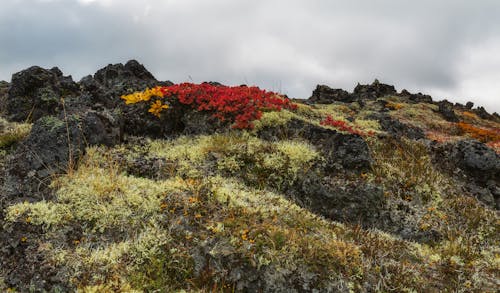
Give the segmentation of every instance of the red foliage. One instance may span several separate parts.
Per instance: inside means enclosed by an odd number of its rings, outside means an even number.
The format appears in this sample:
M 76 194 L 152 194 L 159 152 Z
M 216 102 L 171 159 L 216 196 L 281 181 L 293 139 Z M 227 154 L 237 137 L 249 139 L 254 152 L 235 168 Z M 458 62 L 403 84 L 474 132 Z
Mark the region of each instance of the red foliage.
M 330 115 L 328 115 L 325 120 L 321 121 L 320 124 L 324 126 L 331 126 L 341 131 L 343 131 L 348 132 L 352 134 L 356 134 L 362 136 L 370 136 L 374 135 L 374 131 L 369 131 L 368 133 L 364 133 L 364 132 L 358 129 L 355 129 L 351 126 L 347 124 L 347 122 L 341 120 L 337 120 L 333 119 Z
M 184 83 L 159 88 L 165 97 L 176 97 L 181 104 L 187 105 L 199 111 L 208 111 L 213 112 L 213 116 L 223 121 L 234 122 L 233 128 L 244 129 L 250 129 L 254 127 L 252 121 L 260 119 L 262 115 L 262 111 L 280 111 L 282 108 L 295 109 L 296 105 L 289 100 L 274 93 L 262 90 L 257 87 L 238 86 L 234 87 L 224 86 L 216 86 L 206 83 L 200 84 Z

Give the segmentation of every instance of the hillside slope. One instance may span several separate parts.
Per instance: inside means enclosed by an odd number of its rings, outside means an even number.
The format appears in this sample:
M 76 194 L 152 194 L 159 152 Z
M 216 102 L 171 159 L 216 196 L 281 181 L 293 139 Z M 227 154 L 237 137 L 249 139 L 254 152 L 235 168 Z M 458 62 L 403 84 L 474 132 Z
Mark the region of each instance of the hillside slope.
M 463 105 L 432 101 L 431 96 L 400 91 L 377 81 L 370 85 L 358 85 L 352 93 L 319 85 L 308 100 L 292 100 L 245 86 L 229 88 L 217 83 L 175 85 L 158 81 L 137 61 L 110 65 L 76 83 L 58 69 L 32 67 L 13 75 L 11 83 L 0 83 L 0 289 L 13 291 L 148 292 L 192 291 L 199 292 L 496 292 L 500 284 L 500 117 L 470 103 Z M 255 98 L 246 100 L 243 108 L 237 95 L 249 90 Z

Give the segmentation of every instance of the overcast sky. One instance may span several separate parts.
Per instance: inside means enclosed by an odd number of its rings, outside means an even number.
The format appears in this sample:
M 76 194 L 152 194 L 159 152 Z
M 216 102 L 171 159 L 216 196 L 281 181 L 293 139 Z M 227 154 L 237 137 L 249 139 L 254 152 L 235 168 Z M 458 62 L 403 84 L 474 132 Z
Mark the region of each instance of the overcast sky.
M 227 84 L 252 84 L 300 98 L 308 98 L 317 83 L 351 91 L 357 83 L 371 83 L 374 79 L 416 92 L 430 93 L 437 100 L 446 98 L 457 103 L 470 100 L 492 112 L 500 112 L 500 1 L 496 0 L 419 0 L 368 0 L 364 1 L 326 0 L 143 0 L 2 0 L 0 4 L 0 79 L 10 81 L 11 74 L 33 65 L 48 67 L 57 66 L 76 80 L 110 63 L 125 62 L 130 59 L 137 59 L 160 80 L 185 81 L 217 81 Z

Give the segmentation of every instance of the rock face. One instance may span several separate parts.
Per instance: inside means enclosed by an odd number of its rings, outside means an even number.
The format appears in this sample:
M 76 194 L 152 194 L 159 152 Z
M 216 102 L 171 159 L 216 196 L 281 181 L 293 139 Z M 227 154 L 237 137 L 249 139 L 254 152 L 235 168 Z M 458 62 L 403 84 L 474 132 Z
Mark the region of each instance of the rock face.
M 87 76 L 81 79 L 79 83 L 83 94 L 87 96 L 93 104 L 98 103 L 108 108 L 113 108 L 122 104 L 119 97 L 124 94 L 142 90 L 148 87 L 152 87 L 161 84 L 145 67 L 134 60 L 130 60 L 125 65 L 119 64 L 109 65 L 99 70 L 92 76 Z
M 76 96 L 79 92 L 78 85 L 72 80 L 71 76 L 63 76 L 62 72 L 56 67 L 49 70 L 34 66 L 13 75 L 6 102 L 6 112 L 8 119 L 16 122 L 29 121 L 35 121 L 40 118 L 47 115 L 56 115 L 62 111 L 61 97 L 67 98 Z
M 414 103 L 432 103 L 433 101 L 431 96 L 430 95 L 426 95 L 421 93 L 413 94 L 409 92 L 405 89 L 403 89 L 399 95 L 399 96 L 403 97 L 407 97 L 409 100 L 410 101 Z
M 325 177 L 317 176 L 317 174 L 309 173 L 298 181 L 296 185 L 289 193 L 299 204 L 327 218 L 343 222 L 347 222 L 355 224 L 360 224 L 365 227 L 375 227 L 384 222 L 385 215 L 383 214 L 384 204 L 383 189 L 375 185 L 362 182 L 346 181 Z
M 72 116 L 66 120 L 62 120 L 54 116 L 45 116 L 34 123 L 31 134 L 15 152 L 7 163 L 7 168 L 5 176 L 6 183 L 2 191 L 3 195 L 10 198 L 21 197 L 25 200 L 27 195 L 30 200 L 40 200 L 45 197 L 50 177 L 54 175 L 66 173 L 69 169 L 74 168 L 88 146 L 101 144 L 110 146 L 119 142 L 119 128 L 111 120 L 99 113 L 92 111 L 87 111 L 81 116 Z
M 322 104 L 330 104 L 336 101 L 349 103 L 354 101 L 354 97 L 346 91 L 341 89 L 333 89 L 325 85 L 317 85 L 316 89 L 313 91 L 312 96 L 307 100 L 311 103 Z
M 443 117 L 446 120 L 450 122 L 458 122 L 459 120 L 454 111 L 454 105 L 446 100 L 436 103 L 439 106 L 438 113 L 440 113 Z
M 382 129 L 387 132 L 392 136 L 396 138 L 405 137 L 416 140 L 425 138 L 425 134 L 422 129 L 417 127 L 405 124 L 394 118 L 392 118 L 384 114 L 379 120 L 380 125 Z
M 376 79 L 371 85 L 364 85 L 358 84 L 355 88 L 353 94 L 360 99 L 364 99 L 373 100 L 379 97 L 390 95 L 396 95 L 397 93 L 394 86 L 381 83 Z
M 343 134 L 330 129 L 323 128 L 297 119 L 293 119 L 285 125 L 274 127 L 267 127 L 258 132 L 259 137 L 267 140 L 276 141 L 285 138 L 302 138 L 307 140 L 312 144 L 318 147 L 321 151 L 326 159 L 325 166 L 328 170 L 332 170 L 354 172 L 361 172 L 370 168 L 371 164 L 371 158 L 367 143 L 359 135 L 351 134 Z
M 450 143 L 438 146 L 433 149 L 433 157 L 436 164 L 449 173 L 469 183 L 466 186 L 470 192 L 476 195 L 484 203 L 495 208 L 500 209 L 500 157 L 496 152 L 480 142 L 473 140 L 465 140 L 455 143 Z

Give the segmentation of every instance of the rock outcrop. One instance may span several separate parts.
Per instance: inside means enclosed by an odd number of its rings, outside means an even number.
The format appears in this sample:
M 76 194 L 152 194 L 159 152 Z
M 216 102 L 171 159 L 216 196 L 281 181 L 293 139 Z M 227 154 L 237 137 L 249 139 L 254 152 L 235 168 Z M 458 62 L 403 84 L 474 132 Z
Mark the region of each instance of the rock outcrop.
M 34 66 L 13 75 L 6 101 L 6 115 L 9 120 L 18 122 L 29 121 L 35 121 L 43 116 L 52 115 L 57 115 L 63 112 L 62 98 L 71 98 L 79 95 L 79 86 L 73 81 L 71 76 L 63 76 L 62 72 L 56 67 L 49 70 Z

